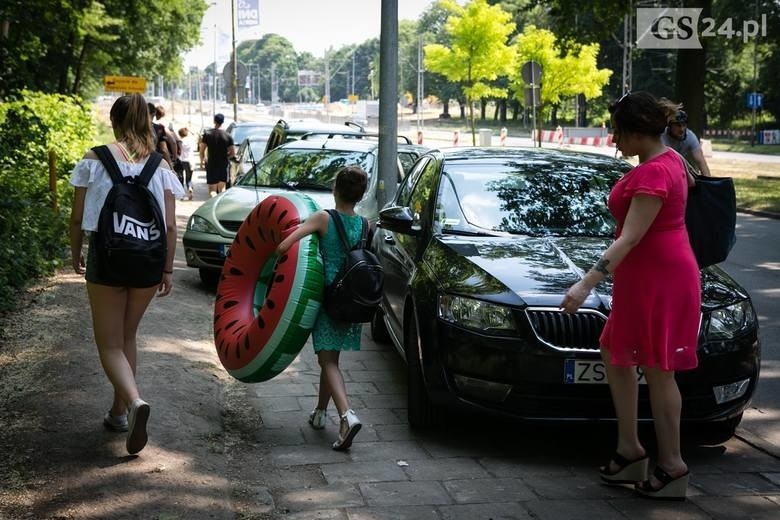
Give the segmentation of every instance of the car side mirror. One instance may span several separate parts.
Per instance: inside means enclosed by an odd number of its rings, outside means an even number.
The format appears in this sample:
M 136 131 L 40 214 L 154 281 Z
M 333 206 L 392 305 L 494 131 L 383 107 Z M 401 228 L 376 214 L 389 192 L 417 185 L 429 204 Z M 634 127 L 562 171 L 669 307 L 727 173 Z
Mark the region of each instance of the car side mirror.
M 420 232 L 419 227 L 415 226 L 413 228 L 414 216 L 410 208 L 397 206 L 393 206 L 381 210 L 379 214 L 379 221 L 377 226 L 390 231 L 405 234 L 416 235 Z

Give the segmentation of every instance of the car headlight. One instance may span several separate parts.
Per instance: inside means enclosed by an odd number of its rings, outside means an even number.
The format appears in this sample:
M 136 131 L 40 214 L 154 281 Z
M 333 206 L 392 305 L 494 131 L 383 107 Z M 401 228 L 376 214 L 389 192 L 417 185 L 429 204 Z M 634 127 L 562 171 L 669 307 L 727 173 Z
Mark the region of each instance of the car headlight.
M 188 224 L 188 228 L 193 231 L 212 234 L 219 234 L 216 228 L 208 221 L 204 218 L 197 215 L 193 215 L 190 219 Z
M 467 328 L 477 330 L 481 332 L 504 334 L 514 333 L 516 329 L 515 323 L 510 308 L 466 297 L 443 294 L 438 297 L 438 316 L 443 320 Z
M 715 310 L 710 313 L 710 317 L 706 333 L 707 340 L 713 341 L 732 339 L 747 329 L 754 325 L 756 318 L 754 310 L 750 302 L 746 300 L 729 306 Z

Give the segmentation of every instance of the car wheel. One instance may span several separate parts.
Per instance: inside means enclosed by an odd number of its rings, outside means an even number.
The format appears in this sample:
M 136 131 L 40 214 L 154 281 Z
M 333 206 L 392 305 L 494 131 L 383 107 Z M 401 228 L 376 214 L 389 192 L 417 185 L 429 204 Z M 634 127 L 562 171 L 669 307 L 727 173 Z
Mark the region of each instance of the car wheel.
M 390 337 L 383 318 L 383 312 L 378 307 L 370 323 L 371 338 L 377 343 L 384 344 L 388 344 L 390 341 Z
M 405 348 L 408 380 L 407 391 L 408 420 L 411 427 L 416 428 L 430 428 L 440 426 L 443 421 L 443 412 L 431 403 L 424 381 L 420 361 L 417 353 L 418 337 L 416 322 L 413 317 L 409 322 L 405 334 Z
M 724 443 L 734 436 L 735 432 L 743 417 L 742 413 L 736 416 L 724 421 L 713 422 L 697 425 L 693 433 L 697 442 L 707 445 L 712 445 Z
M 221 271 L 219 270 L 200 268 L 199 271 L 199 275 L 202 283 L 209 288 L 214 289 L 217 287 L 221 273 Z

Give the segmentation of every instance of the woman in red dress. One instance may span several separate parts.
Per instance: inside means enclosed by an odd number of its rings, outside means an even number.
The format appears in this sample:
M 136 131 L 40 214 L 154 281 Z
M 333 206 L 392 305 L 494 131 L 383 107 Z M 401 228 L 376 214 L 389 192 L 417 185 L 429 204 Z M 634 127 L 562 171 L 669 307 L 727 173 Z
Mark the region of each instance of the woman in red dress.
M 635 483 L 636 492 L 648 497 L 685 499 L 689 469 L 681 457 L 680 442 L 681 397 L 675 379 L 675 371 L 695 368 L 700 312 L 700 273 L 688 240 L 684 217 L 690 179 L 679 155 L 662 144 L 661 139 L 667 120 L 680 107 L 665 100 L 657 100 L 647 92 L 636 92 L 625 96 L 610 106 L 616 146 L 626 156 L 639 156 L 639 164 L 619 180 L 610 193 L 608 205 L 617 223 L 616 238 L 589 272 L 568 290 L 561 304 L 564 312 L 575 313 L 592 289 L 606 276 L 613 275 L 613 298 L 611 312 L 599 341 L 618 421 L 618 439 L 616 451 L 611 460 L 599 470 L 601 478 L 611 484 Z M 656 466 L 651 476 L 647 475 L 648 456 L 638 437 L 637 424 L 638 389 L 635 366 L 641 366 L 647 380 L 658 446 Z

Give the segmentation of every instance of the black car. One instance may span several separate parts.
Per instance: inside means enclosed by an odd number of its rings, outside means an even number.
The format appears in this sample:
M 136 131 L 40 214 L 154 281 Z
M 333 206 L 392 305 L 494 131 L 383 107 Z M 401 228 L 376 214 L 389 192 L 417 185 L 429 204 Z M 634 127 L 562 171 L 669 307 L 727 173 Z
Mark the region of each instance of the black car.
M 605 205 L 610 188 L 631 166 L 624 161 L 601 155 L 538 149 L 470 148 L 431 151 L 421 157 L 379 217 L 373 245 L 385 271 L 385 295 L 379 312 L 371 324 L 372 336 L 379 341 L 390 339 L 408 366 L 408 416 L 413 427 L 439 424 L 446 408 L 468 407 L 522 419 L 547 420 L 594 420 L 615 418 L 598 341 L 611 307 L 611 282 L 600 283 L 576 314 L 566 315 L 558 307 L 566 290 L 585 273 L 613 239 L 614 222 Z M 683 422 L 703 424 L 724 438 L 732 435 L 755 389 L 759 375 L 760 349 L 757 319 L 748 293 L 716 265 L 702 270 L 702 300 L 697 369 L 676 374 L 683 399 Z M 651 417 L 646 385 L 640 384 L 640 416 L 643 420 Z

